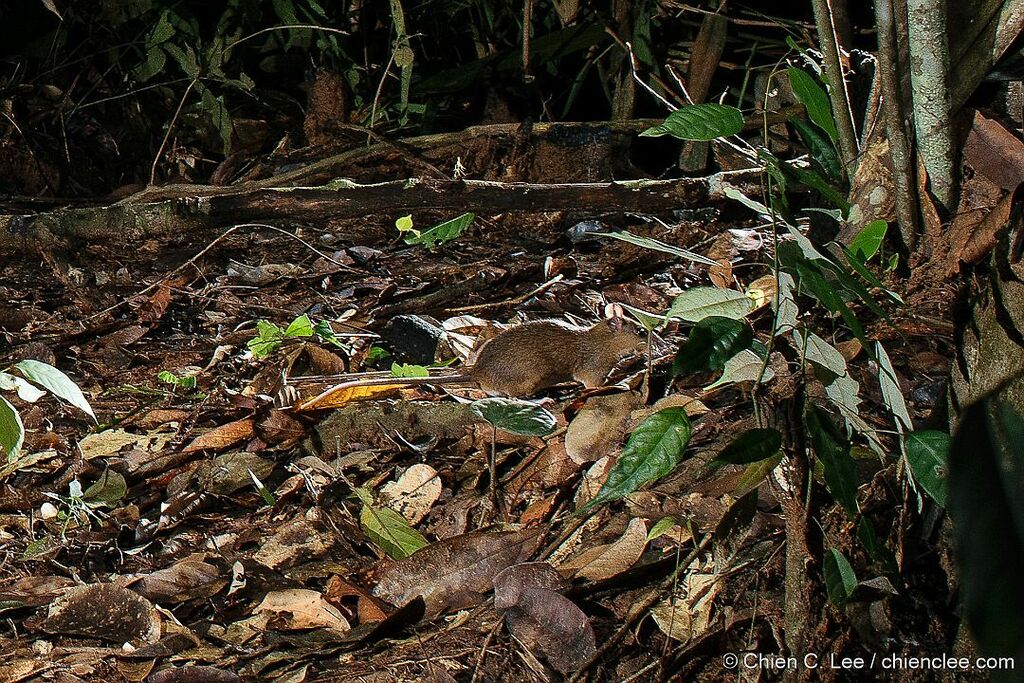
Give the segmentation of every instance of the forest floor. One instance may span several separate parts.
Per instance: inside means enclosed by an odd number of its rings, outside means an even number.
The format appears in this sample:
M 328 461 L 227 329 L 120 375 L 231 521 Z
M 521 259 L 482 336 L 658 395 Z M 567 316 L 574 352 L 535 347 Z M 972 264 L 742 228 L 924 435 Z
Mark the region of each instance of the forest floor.
M 786 601 L 786 529 L 778 477 L 740 465 L 707 466 L 735 435 L 757 425 L 755 404 L 784 405 L 803 384 L 801 367 L 776 353 L 769 365 L 775 377 L 752 397 L 748 381 L 701 393 L 713 376 L 672 383 L 670 367 L 685 330 L 672 321 L 653 334 L 648 358 L 618 369 L 619 388 L 595 392 L 568 384 L 535 396 L 558 423 L 544 438 L 492 430 L 467 408 L 485 394 L 471 388 L 407 387 L 369 401 L 353 395 L 331 407 L 304 402 L 348 373 L 464 357 L 466 347 L 502 324 L 544 317 L 592 325 L 613 302 L 662 313 L 681 292 L 696 286 L 745 289 L 772 272 L 772 231 L 738 206 L 691 207 L 661 218 L 569 212 L 479 216 L 458 238 L 433 248 L 405 243 L 390 216 L 207 232 L 130 244 L 96 243 L 42 260 L 0 265 L 0 327 L 7 330 L 3 362 L 32 358 L 61 368 L 83 389 L 99 424 L 49 396 L 31 404 L 11 396 L 28 431 L 21 457 L 0 469 L 0 652 L 0 680 L 205 680 L 474 681 L 579 680 L 772 680 L 782 671 L 761 665 L 736 673 L 723 655 L 783 653 L 780 633 L 795 608 Z M 918 499 L 897 481 L 896 467 L 863 450 L 857 465 L 872 523 L 900 568 L 873 592 L 838 608 L 821 593 L 802 606 L 809 646 L 820 658 L 890 651 L 949 652 L 958 630 L 949 587 L 950 558 L 939 529 L 909 514 Z M 683 460 L 670 474 L 617 502 L 575 514 L 596 492 L 630 431 L 657 408 L 685 406 L 694 430 Z M 913 418 L 925 423 L 942 395 L 953 343 L 948 328 L 888 336 L 887 347 Z M 839 347 L 861 389 L 863 417 L 883 434 L 893 432 L 874 366 L 854 339 L 840 339 Z M 835 506 L 823 516 L 823 535 L 865 579 L 875 575 L 851 521 Z M 720 266 L 710 269 L 639 245 L 590 235 L 592 229 L 628 231 L 712 257 Z M 303 315 L 332 333 L 276 336 L 266 327 L 257 354 L 251 353 L 261 319 L 285 329 Z M 773 314 L 767 302 L 747 316 L 761 342 L 770 341 Z M 436 551 L 395 562 L 421 539 Z M 453 217 L 442 211 L 415 216 L 421 227 Z M 493 445 L 497 476 L 494 499 L 488 469 Z M 852 680 L 836 670 L 821 680 Z M 891 680 L 923 680 L 906 671 Z M 808 576 L 822 569 L 808 556 Z

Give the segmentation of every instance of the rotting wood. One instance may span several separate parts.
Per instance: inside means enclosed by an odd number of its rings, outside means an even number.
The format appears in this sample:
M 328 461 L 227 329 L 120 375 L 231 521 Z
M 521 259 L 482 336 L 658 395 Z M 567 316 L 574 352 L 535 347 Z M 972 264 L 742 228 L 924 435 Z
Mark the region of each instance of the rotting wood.
M 333 187 L 297 188 L 263 188 L 242 193 L 221 187 L 222 193 L 203 196 L 204 188 L 194 188 L 192 194 L 162 201 L 138 203 L 124 202 L 105 207 L 61 209 L 33 216 L 0 216 L 0 256 L 42 248 L 65 247 L 70 243 L 109 241 L 126 244 L 145 239 L 165 237 L 244 222 L 282 220 L 313 221 L 379 215 L 393 217 L 406 212 L 438 209 L 454 214 L 466 211 L 489 213 L 525 211 L 533 212 L 586 209 L 595 213 L 618 212 L 659 213 L 687 207 L 697 207 L 725 199 L 724 188 L 727 184 L 749 194 L 761 178 L 758 169 L 725 172 L 702 178 L 559 184 L 510 183 L 475 180 L 408 179 L 365 185 L 344 181 Z

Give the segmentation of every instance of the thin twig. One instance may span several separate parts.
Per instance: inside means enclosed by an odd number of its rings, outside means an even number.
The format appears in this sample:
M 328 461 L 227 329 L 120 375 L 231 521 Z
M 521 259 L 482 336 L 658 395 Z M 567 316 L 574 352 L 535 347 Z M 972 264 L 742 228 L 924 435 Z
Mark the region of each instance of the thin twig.
M 168 126 L 168 129 L 164 137 L 152 163 L 149 181 L 149 186 L 155 185 L 155 180 L 156 170 L 178 118 L 190 93 L 198 81 L 197 77 L 191 81 L 183 94 L 178 106 Z

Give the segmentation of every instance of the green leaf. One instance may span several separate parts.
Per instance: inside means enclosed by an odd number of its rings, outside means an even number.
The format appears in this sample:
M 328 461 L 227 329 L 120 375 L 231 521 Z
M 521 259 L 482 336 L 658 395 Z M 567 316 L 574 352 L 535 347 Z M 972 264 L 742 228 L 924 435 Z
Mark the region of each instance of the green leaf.
M 132 70 L 133 77 L 140 82 L 146 82 L 158 74 L 162 73 L 166 64 L 166 53 L 159 47 L 155 46 L 148 49 L 146 53 L 146 59 Z
M 805 105 L 809 118 L 827 134 L 833 142 L 837 141 L 838 135 L 832 114 L 831 106 L 826 92 L 812 76 L 797 68 L 789 68 L 787 72 L 794 94 Z
M 850 205 L 846 198 L 827 181 L 816 170 L 804 169 L 790 165 L 788 168 L 796 178 L 798 182 L 809 188 L 816 190 L 834 206 L 839 208 L 842 215 L 846 215 L 850 209 Z
M 405 235 L 404 240 L 406 244 L 421 244 L 430 247 L 450 241 L 456 238 L 471 224 L 475 217 L 474 213 L 465 213 L 457 217 L 436 225 L 417 234 Z
M 737 134 L 742 130 L 744 123 L 742 112 L 738 109 L 727 105 L 713 104 L 684 105 L 670 114 L 663 123 L 644 131 L 639 135 L 649 137 L 657 137 L 668 135 L 684 140 L 699 141 L 706 141 Z
M 43 387 L 62 399 L 83 411 L 95 420 L 95 415 L 89 403 L 78 386 L 66 374 L 50 365 L 34 360 L 27 359 L 17 363 L 13 366 L 27 379 Z
M 834 548 L 830 548 L 825 553 L 823 564 L 823 570 L 827 593 L 831 602 L 840 607 L 848 600 L 857 584 L 857 577 L 850 563 L 842 553 Z
M 783 455 L 779 452 L 777 455 L 748 465 L 743 472 L 734 490 L 734 495 L 741 496 L 758 487 L 760 484 L 768 475 L 783 459 Z
M 285 338 L 304 337 L 308 337 L 312 336 L 314 332 L 312 324 L 308 316 L 304 314 L 294 319 L 292 323 L 285 329 L 283 335 Z
M 877 219 L 864 226 L 853 239 L 848 246 L 850 252 L 859 257 L 862 262 L 870 260 L 879 250 L 886 234 L 888 227 L 888 223 L 881 219 Z
M 650 332 L 665 323 L 666 317 L 637 308 L 624 303 L 618 303 L 625 310 L 635 317 L 645 331 Z
M 113 507 L 127 495 L 127 486 L 125 478 L 119 473 L 108 468 L 103 473 L 100 478 L 86 489 L 81 496 L 85 501 L 96 504 L 102 504 Z
M 678 376 L 685 376 L 699 372 L 720 370 L 731 357 L 750 346 L 753 340 L 753 331 L 745 321 L 717 316 L 710 316 L 703 319 L 694 326 L 685 342 L 677 351 L 673 365 L 673 375 Z
M 557 421 L 552 414 L 543 408 L 531 402 L 496 397 L 474 401 L 470 406 L 472 412 L 497 428 L 516 434 L 528 436 L 543 436 L 553 432 Z
M 646 484 L 652 482 L 673 471 L 678 464 L 691 437 L 692 427 L 684 408 L 672 407 L 660 411 L 649 417 L 633 431 L 622 453 L 596 497 L 580 511 L 586 510 L 598 505 L 627 496 Z
M 706 391 L 731 383 L 748 382 L 754 382 L 760 379 L 765 383 L 774 378 L 774 371 L 769 367 L 765 367 L 763 358 L 751 349 L 746 349 L 729 359 L 725 364 L 722 376 L 715 382 L 707 387 Z
M 906 455 L 915 480 L 936 503 L 945 508 L 948 494 L 948 456 L 951 442 L 950 435 L 936 430 L 925 430 L 909 433 L 906 438 Z
M 25 431 L 18 412 L 14 406 L 0 395 L 0 448 L 5 453 L 7 462 L 12 462 L 18 455 L 24 440 Z
M 174 35 L 175 31 L 173 26 L 169 20 L 167 11 L 165 9 L 161 14 L 157 22 L 150 31 L 146 39 L 147 46 L 151 46 L 158 45 L 168 40 Z
M 960 594 L 968 624 L 982 652 L 988 655 L 1019 655 L 1024 638 L 1024 583 L 1020 579 L 1020 567 L 1024 566 L 1024 454 L 1024 419 L 1012 406 L 1024 387 L 1024 378 L 1019 376 L 996 392 L 971 405 L 962 414 L 950 449 L 949 511 L 953 524 Z
M 834 144 L 826 137 L 821 135 L 816 128 L 799 119 L 790 120 L 814 160 L 830 178 L 838 180 L 841 176 L 841 165 Z
M 771 428 L 755 428 L 746 431 L 734 439 L 729 445 L 724 448 L 712 462 L 712 464 L 747 464 L 761 461 L 776 455 L 780 450 L 782 443 L 782 435 L 778 430 Z
M 839 504 L 846 510 L 850 517 L 855 517 L 858 511 L 857 492 L 858 487 L 855 464 L 850 454 L 849 445 L 838 431 L 827 413 L 811 403 L 805 414 L 805 422 L 814 452 L 824 469 L 824 476 L 827 487 Z
M 47 393 L 41 390 L 23 378 L 4 372 L 0 372 L 0 390 L 15 390 L 20 399 L 33 404 Z
M 906 430 L 914 430 L 913 424 L 906 402 L 899 385 L 895 371 L 885 350 L 879 341 L 875 345 L 879 370 L 879 379 L 883 401 L 896 418 L 898 430 L 902 433 Z
M 256 324 L 257 326 L 257 336 L 247 342 L 247 347 L 252 354 L 254 358 L 261 358 L 268 355 L 280 346 L 282 340 L 285 332 L 277 325 L 265 320 L 258 320 Z
M 674 517 L 670 516 L 665 516 L 660 519 L 653 525 L 648 533 L 646 540 L 649 542 L 663 535 L 673 528 L 677 523 Z
M 393 377 L 402 378 L 416 378 L 429 377 L 429 370 L 425 367 L 421 365 L 392 363 L 390 371 Z
M 412 215 L 410 214 L 396 219 L 395 226 L 400 233 L 411 232 L 416 235 L 420 234 L 419 230 L 414 230 L 414 225 Z
M 685 291 L 675 299 L 666 314 L 667 318 L 677 318 L 687 322 L 696 323 L 710 316 L 717 316 L 735 319 L 741 319 L 754 309 L 754 303 L 746 294 L 733 290 L 714 287 L 694 287 Z
M 428 545 L 427 540 L 419 532 L 412 528 L 403 516 L 390 508 L 364 503 L 360 516 L 360 524 L 367 536 L 390 557 L 396 560 L 404 559 L 418 550 Z
M 712 266 L 719 266 L 718 262 L 695 252 L 684 249 L 650 238 L 634 235 L 627 231 L 609 233 L 598 233 L 597 236 L 615 239 L 653 250 L 681 257 L 696 263 Z

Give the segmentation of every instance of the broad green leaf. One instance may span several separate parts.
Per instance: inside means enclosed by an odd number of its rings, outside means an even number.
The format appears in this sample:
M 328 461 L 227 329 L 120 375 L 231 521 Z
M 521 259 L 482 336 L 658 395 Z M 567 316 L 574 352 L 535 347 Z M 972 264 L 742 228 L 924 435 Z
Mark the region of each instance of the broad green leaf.
M 147 46 L 158 45 L 168 40 L 174 35 L 175 31 L 173 26 L 168 18 L 168 11 L 164 10 L 161 14 L 157 22 L 150 31 L 146 39 Z
M 837 141 L 838 135 L 833 117 L 830 103 L 826 92 L 813 77 L 800 69 L 790 67 L 787 72 L 794 94 L 805 105 L 809 118 L 827 134 L 833 142 Z
M 768 475 L 783 460 L 783 455 L 779 452 L 777 455 L 748 465 L 743 472 L 734 490 L 735 495 L 741 496 L 759 486 L 760 484 Z
M 367 536 L 390 557 L 396 560 L 404 559 L 421 548 L 428 545 L 427 540 L 417 531 L 410 526 L 408 522 L 401 514 L 387 507 L 380 507 L 364 502 L 360 515 L 360 524 Z
M 896 303 L 903 304 L 905 303 L 900 295 L 884 285 L 864 264 L 861 259 L 840 243 L 839 247 L 845 258 L 849 264 L 861 277 L 865 281 L 872 287 L 877 288 L 885 294 L 887 298 Z
M 108 468 L 103 473 L 100 478 L 86 489 L 82 495 L 85 501 L 96 504 L 103 504 L 113 507 L 127 495 L 127 486 L 125 478 L 120 474 Z
M 727 184 L 723 184 L 722 188 L 724 193 L 727 197 L 736 201 L 763 217 L 770 219 L 773 213 L 767 206 L 747 196 L 737 188 Z
M 163 72 L 166 62 L 166 54 L 163 49 L 157 46 L 154 46 L 147 49 L 145 61 L 141 63 L 132 70 L 132 74 L 135 79 L 140 82 L 145 82 L 157 75 Z
M 831 140 L 824 136 L 814 127 L 799 119 L 793 119 L 789 121 L 794 127 L 807 148 L 811 156 L 831 179 L 839 179 L 841 175 L 841 165 L 834 145 Z
M 308 316 L 304 314 L 294 319 L 292 323 L 285 329 L 283 335 L 285 338 L 304 337 L 309 337 L 313 335 L 313 326 Z
M 805 414 L 805 422 L 814 452 L 824 469 L 824 478 L 829 490 L 838 503 L 846 510 L 850 517 L 855 517 L 858 511 L 857 492 L 858 487 L 855 463 L 850 455 L 849 446 L 845 439 L 837 430 L 828 414 L 815 405 L 810 404 Z
M 876 342 L 875 346 L 879 365 L 879 379 L 883 401 L 896 418 L 898 431 L 902 433 L 906 430 L 914 430 L 913 423 L 895 373 L 888 356 L 880 342 Z
M 837 349 L 819 336 L 813 333 L 808 334 L 805 343 L 801 334 L 798 330 L 793 333 L 798 343 L 803 349 L 806 360 L 826 370 L 834 376 L 845 376 L 848 372 L 848 367 L 845 359 Z M 831 381 L 831 377 L 819 375 L 819 379 Z
M 746 431 L 737 437 L 721 451 L 711 464 L 749 464 L 770 458 L 778 453 L 782 444 L 782 436 L 778 430 L 771 428 L 755 428 Z
M 649 312 L 629 305 L 624 303 L 619 303 L 622 308 L 634 316 L 645 330 L 649 332 L 664 324 L 666 320 L 665 316 Z
M 848 600 L 857 584 L 857 577 L 851 565 L 844 555 L 837 549 L 831 548 L 826 550 L 823 562 L 823 570 L 827 593 L 831 602 L 840 607 Z
M 799 308 L 796 303 L 794 293 L 795 281 L 790 273 L 779 271 L 778 276 L 778 292 L 775 304 L 775 336 L 780 335 L 792 330 L 796 330 L 799 316 Z
M 697 104 L 683 106 L 669 114 L 664 123 L 643 131 L 640 136 L 655 137 L 669 135 L 683 140 L 706 141 L 737 134 L 742 130 L 744 123 L 742 112 L 731 106 L 716 104 Z
M 677 318 L 687 322 L 696 323 L 710 316 L 717 316 L 735 319 L 741 319 L 754 309 L 754 302 L 744 293 L 733 290 L 710 287 L 694 287 L 685 291 L 675 299 L 666 314 L 667 318 Z
M 5 455 L 7 462 L 12 462 L 17 456 L 23 443 L 25 431 L 18 412 L 10 402 L 0 395 L 0 447 Z
M 850 206 L 846 198 L 827 181 L 816 170 L 810 169 L 803 169 L 791 164 L 789 168 L 799 183 L 814 190 L 817 190 L 824 198 L 834 206 L 838 207 L 844 216 L 849 210 Z
M 863 263 L 870 260 L 879 250 L 886 234 L 889 224 L 881 218 L 870 222 L 862 228 L 849 244 L 849 251 L 860 258 Z
M 684 408 L 672 407 L 660 411 L 649 417 L 633 431 L 624 449 L 599 492 L 582 510 L 587 510 L 597 505 L 622 498 L 636 491 L 645 484 L 652 482 L 673 471 L 678 464 L 690 439 L 692 428 Z
M 675 518 L 671 516 L 665 516 L 660 519 L 653 525 L 648 533 L 646 540 L 649 542 L 665 534 L 677 524 Z
M 765 367 L 763 358 L 751 349 L 746 349 L 735 355 L 727 361 L 724 367 L 722 376 L 714 383 L 706 387 L 706 391 L 731 383 L 736 383 L 749 381 L 754 382 L 759 379 L 763 382 L 767 382 L 774 378 L 774 373 L 770 367 Z
M 948 434 L 935 430 L 926 430 L 909 433 L 906 437 L 906 455 L 915 480 L 934 501 L 945 508 L 948 492 L 948 457 L 951 440 Z
M 390 370 L 393 377 L 401 378 L 418 378 L 429 377 L 429 370 L 425 367 L 421 365 L 392 363 Z
M 552 414 L 542 407 L 530 402 L 496 397 L 474 401 L 470 406 L 472 412 L 496 427 L 515 434 L 530 436 L 543 436 L 552 432 L 556 424 L 556 419 Z
M 60 370 L 40 361 L 26 359 L 17 363 L 13 366 L 27 379 L 43 387 L 60 398 L 70 403 L 95 419 L 95 415 L 89 403 L 75 382 Z
M 45 395 L 45 392 L 39 389 L 21 377 L 9 374 L 10 373 L 0 372 L 0 390 L 15 390 L 20 399 L 30 403 L 34 403 L 40 398 Z
M 949 462 L 950 468 L 948 508 L 953 524 L 961 603 L 973 637 L 983 652 L 992 656 L 1019 656 L 1024 637 L 1024 583 L 1020 578 L 1020 567 L 1024 567 L 1024 460 L 1024 418 L 1013 409 L 1009 395 L 1020 397 L 1023 381 L 1019 376 L 1002 390 L 970 406 L 961 414 L 959 426 L 952 440 Z
M 685 258 L 693 262 L 711 266 L 718 266 L 718 262 L 697 253 L 650 238 L 638 236 L 626 231 L 610 233 L 600 233 L 596 236 L 611 238 L 627 242 L 635 245 Z
M 430 247 L 450 241 L 456 238 L 471 224 L 475 217 L 474 213 L 465 213 L 461 215 L 432 227 L 417 234 L 406 234 L 403 239 L 408 244 L 422 244 Z
M 420 235 L 419 231 L 415 230 L 413 220 L 411 214 L 396 219 L 395 224 L 396 227 L 400 233 L 408 232 L 412 232 L 416 235 Z
M 753 340 L 753 331 L 745 321 L 719 316 L 710 316 L 703 319 L 693 327 L 686 341 L 677 351 L 673 365 L 673 375 L 678 376 L 685 376 L 699 372 L 721 370 L 730 358 L 750 346 Z

